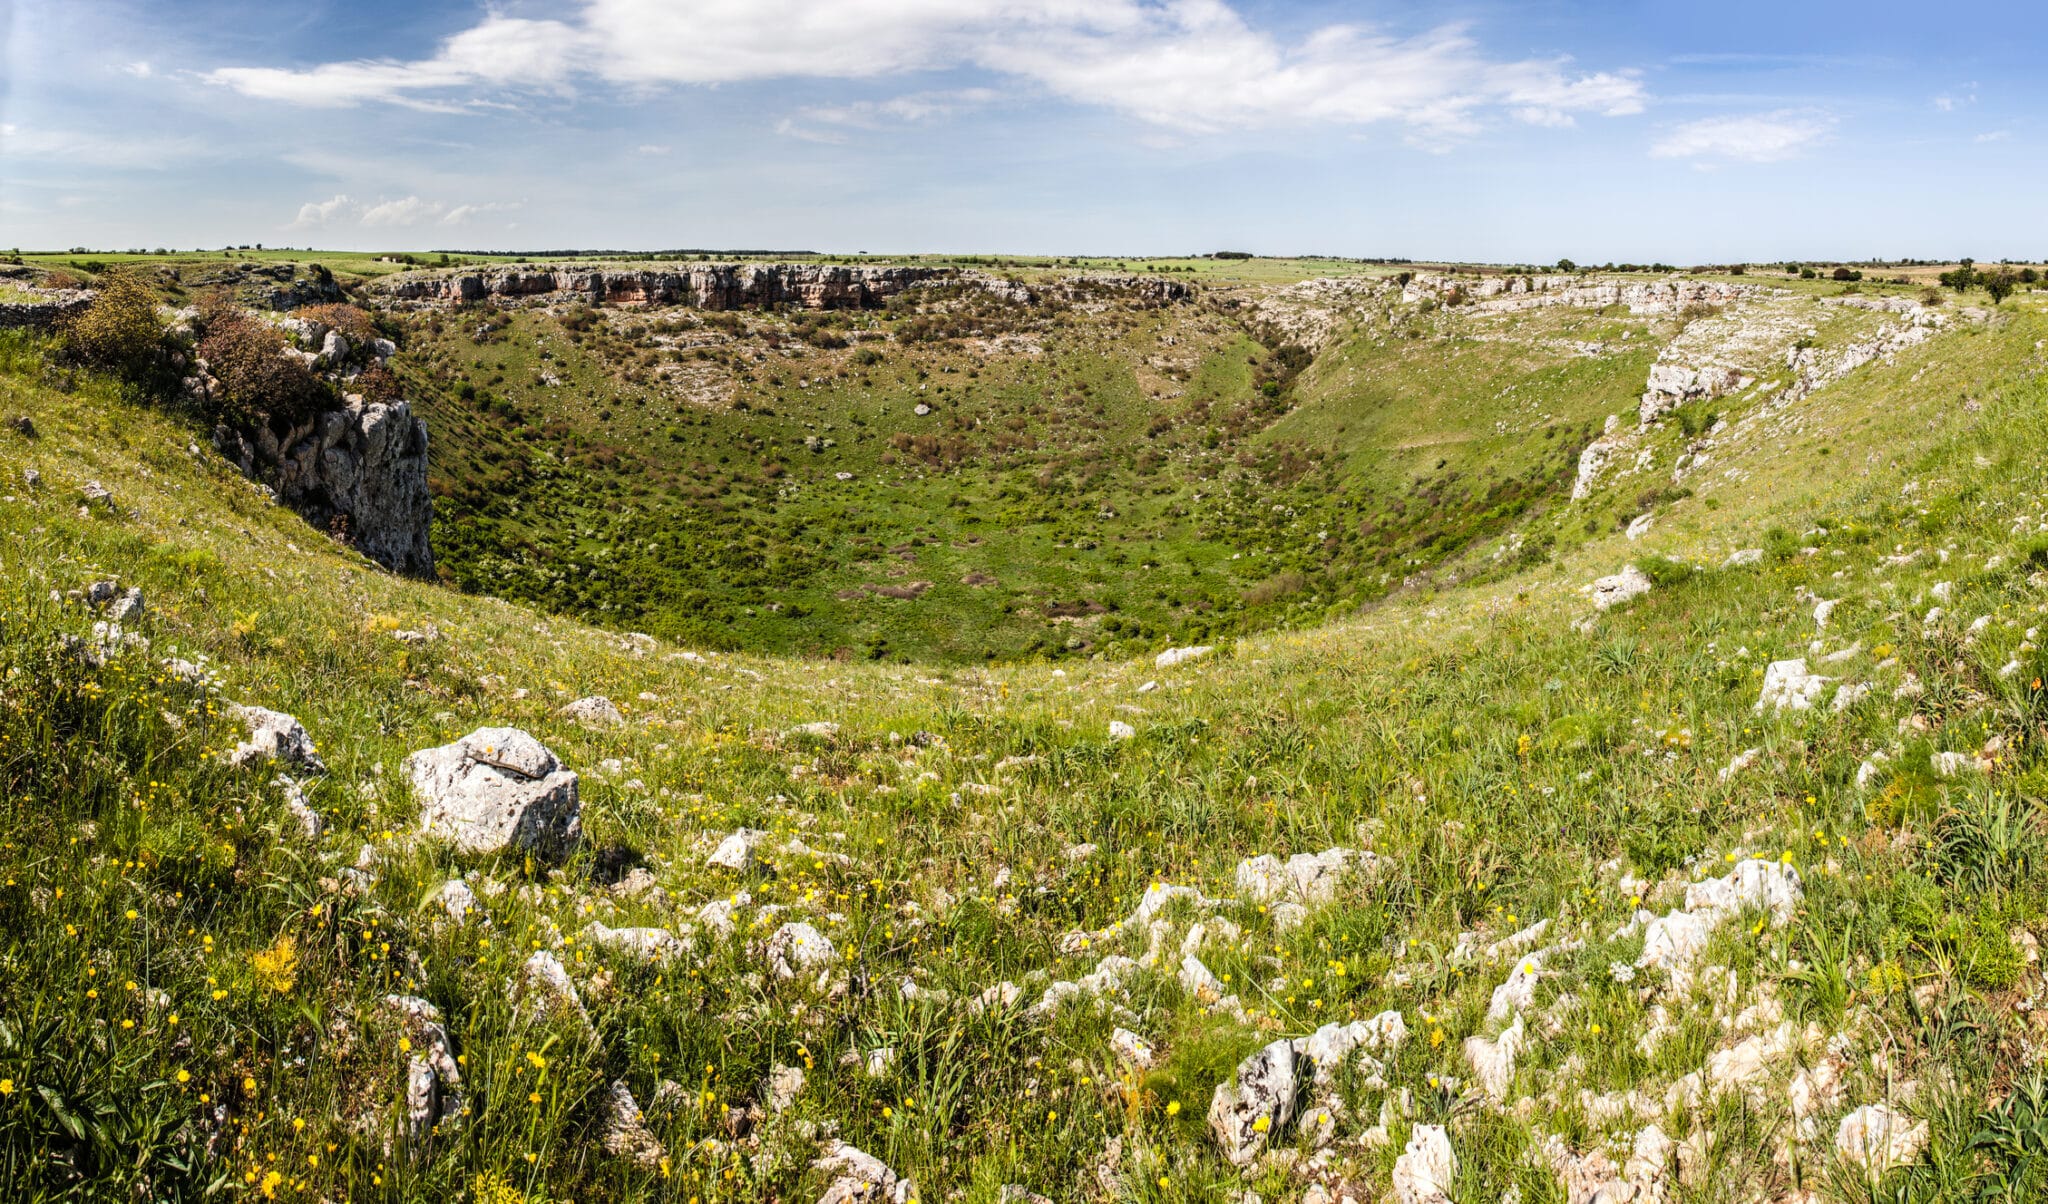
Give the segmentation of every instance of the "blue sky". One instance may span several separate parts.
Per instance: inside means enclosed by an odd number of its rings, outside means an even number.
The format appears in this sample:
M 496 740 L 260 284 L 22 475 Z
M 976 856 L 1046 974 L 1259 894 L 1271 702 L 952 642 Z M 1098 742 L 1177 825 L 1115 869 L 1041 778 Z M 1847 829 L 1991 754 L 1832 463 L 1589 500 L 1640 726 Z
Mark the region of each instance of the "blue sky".
M 1583 0 L 1410 3 L 1376 0 L 508 0 L 498 3 L 199 0 L 0 0 L 0 247 L 186 247 L 241 243 L 349 248 L 725 247 L 853 251 L 1168 254 L 1220 249 L 1495 261 L 2048 256 L 2048 7 L 2037 4 L 1802 0 L 1666 3 Z

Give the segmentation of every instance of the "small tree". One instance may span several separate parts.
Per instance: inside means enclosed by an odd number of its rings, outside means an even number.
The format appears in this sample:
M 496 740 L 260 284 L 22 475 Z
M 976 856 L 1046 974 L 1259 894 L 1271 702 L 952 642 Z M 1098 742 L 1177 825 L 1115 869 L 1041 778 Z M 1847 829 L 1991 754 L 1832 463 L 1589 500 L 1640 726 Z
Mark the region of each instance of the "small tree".
M 1997 271 L 1982 275 L 1982 283 L 1994 306 L 2000 305 L 2015 290 L 2017 278 L 2010 268 L 2001 268 Z
M 149 369 L 166 331 L 158 315 L 155 297 L 147 287 L 131 273 L 116 270 L 102 278 L 96 298 L 68 323 L 63 333 L 66 344 L 78 358 L 90 364 L 134 377 Z

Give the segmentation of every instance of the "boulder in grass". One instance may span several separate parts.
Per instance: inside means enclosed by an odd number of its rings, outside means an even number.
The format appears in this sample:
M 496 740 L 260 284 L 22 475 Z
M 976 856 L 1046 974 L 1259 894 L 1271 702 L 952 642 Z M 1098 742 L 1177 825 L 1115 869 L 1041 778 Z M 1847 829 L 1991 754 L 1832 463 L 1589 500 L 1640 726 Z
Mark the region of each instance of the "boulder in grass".
M 561 708 L 561 714 L 588 729 L 605 729 L 621 727 L 624 723 L 624 717 L 615 704 L 600 695 L 575 700 Z
M 1282 1038 L 1243 1060 L 1233 1079 L 1216 1087 L 1208 1115 L 1209 1126 L 1228 1161 L 1236 1167 L 1250 1166 L 1294 1116 L 1298 1086 L 1295 1051 L 1292 1042 Z
M 326 768 L 305 728 L 293 716 L 263 708 L 237 705 L 230 709 L 229 716 L 243 723 L 248 737 L 227 753 L 228 764 L 238 767 L 276 762 L 308 774 L 324 773 Z
M 548 861 L 566 858 L 582 839 L 577 774 L 562 767 L 556 756 L 525 731 L 507 728 L 482 728 L 449 745 L 414 752 L 402 765 L 421 808 L 421 829 L 427 835 L 447 840 L 462 852 L 484 854 L 518 850 Z

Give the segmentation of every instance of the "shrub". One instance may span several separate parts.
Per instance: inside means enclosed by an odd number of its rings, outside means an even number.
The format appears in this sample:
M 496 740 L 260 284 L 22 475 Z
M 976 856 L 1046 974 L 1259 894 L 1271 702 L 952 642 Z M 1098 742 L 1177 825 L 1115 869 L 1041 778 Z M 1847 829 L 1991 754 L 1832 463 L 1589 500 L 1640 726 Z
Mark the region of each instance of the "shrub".
M 212 316 L 197 350 L 220 385 L 210 417 L 245 427 L 265 418 L 294 424 L 319 409 L 326 396 L 326 387 L 302 361 L 284 354 L 288 343 L 281 331 L 247 314 L 231 311 Z
M 342 303 L 331 303 L 300 308 L 295 316 L 318 322 L 341 333 L 349 342 L 352 348 L 360 348 L 377 336 L 373 319 L 369 313 L 353 305 Z
M 73 353 L 87 363 L 130 376 L 140 375 L 151 366 L 166 331 L 157 314 L 155 297 L 141 281 L 129 272 L 110 272 L 102 281 L 96 298 L 65 327 L 64 339 Z

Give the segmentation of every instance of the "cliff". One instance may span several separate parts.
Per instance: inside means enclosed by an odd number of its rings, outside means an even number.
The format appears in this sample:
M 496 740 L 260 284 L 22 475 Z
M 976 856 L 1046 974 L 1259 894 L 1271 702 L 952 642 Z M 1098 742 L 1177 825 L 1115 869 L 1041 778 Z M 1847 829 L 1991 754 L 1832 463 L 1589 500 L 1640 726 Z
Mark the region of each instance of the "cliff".
M 864 267 L 825 265 L 756 265 L 707 264 L 651 269 L 609 269 L 592 267 L 514 268 L 448 273 L 403 273 L 376 284 L 372 290 L 391 301 L 448 304 L 531 299 L 598 304 L 671 304 L 711 310 L 796 306 L 813 310 L 870 308 L 915 285 L 955 277 L 950 269 L 911 267 Z

